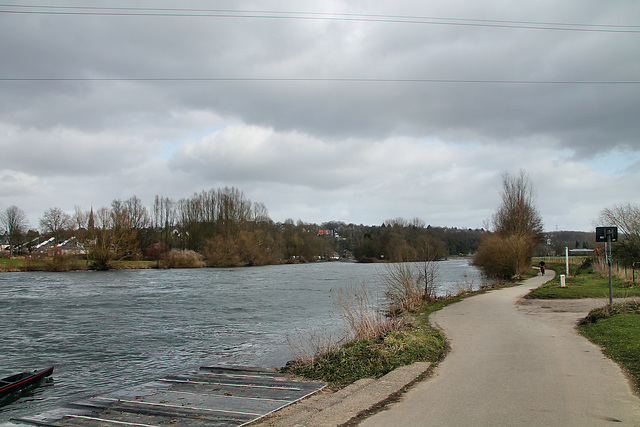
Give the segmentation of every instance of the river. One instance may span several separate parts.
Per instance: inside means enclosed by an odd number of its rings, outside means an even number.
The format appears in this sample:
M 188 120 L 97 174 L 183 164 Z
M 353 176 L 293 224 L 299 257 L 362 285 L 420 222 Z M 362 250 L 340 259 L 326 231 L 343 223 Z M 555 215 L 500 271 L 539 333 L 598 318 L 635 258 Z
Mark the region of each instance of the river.
M 40 412 L 71 402 L 153 380 L 168 374 L 179 374 L 202 365 L 242 365 L 280 367 L 293 357 L 286 337 L 318 331 L 322 327 L 338 331 L 341 321 L 332 297 L 339 288 L 353 287 L 365 282 L 376 299 L 385 297 L 379 275 L 385 272 L 386 264 L 326 263 L 223 269 L 129 270 L 101 272 L 83 271 L 60 273 L 36 272 L 0 273 L 0 377 L 23 371 L 55 365 L 54 380 L 9 405 L 0 407 L 0 424 L 11 418 Z M 481 286 L 480 274 L 464 258 L 438 262 L 438 294 L 456 293 L 460 284 Z

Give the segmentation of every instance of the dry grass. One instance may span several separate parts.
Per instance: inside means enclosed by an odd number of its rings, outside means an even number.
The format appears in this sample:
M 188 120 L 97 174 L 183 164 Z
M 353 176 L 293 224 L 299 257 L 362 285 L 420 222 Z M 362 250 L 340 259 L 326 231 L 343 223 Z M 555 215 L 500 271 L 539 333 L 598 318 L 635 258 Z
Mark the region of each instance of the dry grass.
M 406 324 L 403 320 L 394 316 L 388 316 L 379 309 L 378 304 L 372 297 L 364 281 L 360 286 L 347 289 L 340 289 L 338 293 L 338 308 L 347 328 L 347 341 L 362 339 L 367 339 L 380 337 L 389 332 L 395 330 L 400 330 Z
M 339 341 L 329 332 L 323 327 L 320 331 L 314 331 L 304 334 L 297 330 L 295 336 L 287 335 L 287 342 L 292 352 L 295 361 L 299 363 L 309 363 L 313 364 L 318 358 L 325 354 L 338 350 L 340 346 Z
M 407 320 L 388 316 L 378 308 L 378 303 L 372 296 L 365 282 L 357 286 L 338 290 L 337 295 L 336 308 L 344 323 L 344 328 L 335 335 L 323 328 L 319 331 L 304 334 L 297 332 L 295 336 L 287 336 L 288 343 L 297 364 L 312 364 L 324 355 L 337 351 L 343 345 L 352 341 L 380 338 L 392 331 L 401 330 L 408 326 Z
M 426 303 L 436 299 L 436 292 L 435 283 L 437 276 L 437 263 L 433 262 L 425 262 L 418 265 L 407 263 L 400 263 L 388 264 L 385 273 L 381 275 L 382 281 L 386 288 L 386 295 L 389 305 L 388 310 L 390 314 L 397 315 L 417 310 Z
M 615 262 L 615 258 L 612 264 L 612 275 L 619 277 L 624 280 L 631 281 L 633 280 L 633 269 L 630 267 L 621 266 Z M 593 265 L 594 270 L 603 276 L 608 276 L 608 266 L 605 257 L 598 257 L 594 258 Z M 636 269 L 635 276 L 636 282 L 640 284 L 640 269 Z
M 201 255 L 193 251 L 185 250 L 187 251 L 171 250 L 163 257 L 163 265 L 167 268 L 198 268 L 205 267 L 205 264 Z

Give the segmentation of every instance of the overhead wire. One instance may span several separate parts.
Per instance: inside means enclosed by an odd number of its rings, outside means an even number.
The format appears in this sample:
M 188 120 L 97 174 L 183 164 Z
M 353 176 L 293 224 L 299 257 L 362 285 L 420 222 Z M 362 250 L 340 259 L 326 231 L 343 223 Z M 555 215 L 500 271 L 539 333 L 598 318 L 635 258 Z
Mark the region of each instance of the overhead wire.
M 0 14 L 82 15 L 113 16 L 140 16 L 238 18 L 273 19 L 321 20 L 377 22 L 413 24 L 421 24 L 486 27 L 543 30 L 600 32 L 619 33 L 640 33 L 640 25 L 587 24 L 583 23 L 551 22 L 460 18 L 452 18 L 383 14 L 371 14 L 328 12 L 316 12 L 260 10 L 212 9 L 179 8 L 106 7 L 96 6 L 64 6 L 0 4 Z
M 0 3 L 0 14 L 87 15 L 112 16 L 202 17 L 225 18 L 293 19 L 306 19 L 421 24 L 452 25 L 524 29 L 624 33 L 640 33 L 640 25 L 622 25 L 524 21 L 459 18 L 451 18 L 399 15 L 320 12 L 221 9 L 167 8 L 82 6 L 21 5 Z M 404 83 L 515 84 L 554 85 L 565 84 L 596 85 L 609 84 L 638 84 L 640 81 L 608 81 L 604 80 L 582 81 L 499 80 L 455 79 L 400 79 L 370 78 L 274 78 L 252 77 L 245 78 L 237 77 L 161 77 L 139 78 L 79 77 L 75 78 L 37 77 L 0 77 L 0 81 L 8 82 L 13 81 L 133 81 L 214 82 L 230 81 L 247 82 L 251 81 L 276 82 L 313 82 Z
M 84 81 L 91 82 L 116 82 L 120 81 L 125 82 L 129 81 L 134 82 L 259 82 L 330 82 L 375 83 L 435 83 L 470 84 L 541 85 L 621 85 L 640 84 L 640 80 L 626 80 L 622 81 L 608 80 L 495 80 L 469 79 L 434 79 L 362 78 L 344 78 L 338 77 L 330 78 L 280 78 L 258 77 L 147 77 L 141 78 L 127 77 L 25 77 L 0 77 L 0 81 L 11 82 L 11 81 L 46 82 Z

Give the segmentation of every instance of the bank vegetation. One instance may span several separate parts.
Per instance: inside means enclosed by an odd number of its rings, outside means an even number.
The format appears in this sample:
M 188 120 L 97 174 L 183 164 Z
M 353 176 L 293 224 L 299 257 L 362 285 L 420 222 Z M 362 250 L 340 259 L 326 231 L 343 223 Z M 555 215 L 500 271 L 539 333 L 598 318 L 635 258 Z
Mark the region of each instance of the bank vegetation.
M 14 206 L 5 209 L 1 217 L 5 232 L 0 236 L 3 258 L 23 258 L 24 262 L 0 262 L 4 269 L 35 269 L 39 267 L 54 270 L 85 268 L 104 270 L 120 266 L 127 262 L 146 262 L 139 265 L 164 268 L 255 266 L 284 263 L 313 262 L 320 260 L 354 260 L 365 262 L 425 260 L 425 254 L 434 259 L 445 259 L 449 256 L 474 253 L 484 230 L 431 227 L 418 218 L 410 219 L 394 218 L 374 227 L 333 221 L 317 224 L 288 219 L 283 222 L 273 222 L 265 204 L 252 202 L 239 190 L 233 187 L 208 190 L 177 200 L 157 195 L 151 206 L 147 208 L 137 196 L 124 200 L 116 199 L 107 207 L 83 209 L 77 206 L 72 214 L 56 207 L 47 209 L 40 219 L 39 230 L 30 229 L 23 211 Z M 47 257 L 52 262 L 42 262 Z

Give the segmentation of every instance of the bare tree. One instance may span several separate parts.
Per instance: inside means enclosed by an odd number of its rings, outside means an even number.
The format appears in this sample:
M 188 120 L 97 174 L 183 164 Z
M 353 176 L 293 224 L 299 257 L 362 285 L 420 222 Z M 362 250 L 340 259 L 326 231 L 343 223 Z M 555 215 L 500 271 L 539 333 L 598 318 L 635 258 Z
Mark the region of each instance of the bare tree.
M 71 216 L 60 209 L 60 208 L 55 207 L 47 210 L 39 220 L 41 230 L 44 234 L 49 235 L 54 238 L 55 243 L 59 242 L 61 233 L 73 225 L 73 221 Z
M 13 255 L 14 248 L 21 244 L 28 227 L 28 222 L 27 217 L 24 211 L 13 204 L 11 207 L 6 208 L 4 212 L 0 212 L 0 222 L 8 235 L 9 235 L 10 255 Z
M 495 232 L 503 236 L 518 235 L 530 237 L 535 245 L 542 241 L 543 231 L 543 224 L 542 219 L 535 205 L 535 191 L 525 172 L 522 169 L 518 175 L 512 175 L 508 173 L 503 173 L 503 188 L 501 192 L 502 204 L 497 210 L 493 217 L 493 225 Z
M 87 259 L 93 263 L 93 267 L 97 270 L 108 270 L 111 266 L 113 262 L 133 258 L 139 255 L 137 243 L 137 231 L 131 228 L 129 219 L 126 214 L 121 211 L 102 207 L 95 212 L 95 227 L 90 227 L 89 234 L 89 246 L 87 254 Z
M 74 212 L 73 217 L 74 227 L 79 230 L 84 229 L 84 230 L 88 229 L 88 225 L 90 216 L 90 211 L 83 210 L 81 207 L 76 205 L 74 208 Z
M 161 239 L 166 247 L 171 247 L 171 233 L 172 229 L 175 225 L 176 219 L 176 203 L 171 199 L 167 197 L 163 197 L 156 195 L 152 209 L 153 215 L 153 226 L 155 230 L 161 232 Z
M 604 226 L 614 226 L 618 227 L 621 233 L 634 239 L 640 239 L 640 205 L 636 205 L 629 203 L 619 205 L 614 205 L 613 207 L 604 209 L 600 212 L 598 223 Z
M 597 223 L 603 226 L 617 226 L 622 236 L 621 240 L 615 246 L 615 255 L 623 261 L 626 265 L 630 265 L 631 263 L 640 261 L 640 205 L 628 203 L 620 205 L 615 205 L 612 207 L 603 209 L 600 214 Z
M 542 219 L 535 205 L 535 191 L 525 172 L 520 170 L 519 175 L 503 174 L 502 204 L 497 210 L 492 219 L 494 234 L 485 236 L 481 242 L 474 258 L 474 263 L 488 276 L 507 280 L 513 276 L 520 276 L 530 268 L 530 263 L 534 247 L 543 240 L 543 224 Z
M 260 202 L 255 202 L 253 205 L 253 221 L 257 223 L 264 222 L 269 222 L 272 220 L 270 219 L 268 209 L 264 203 Z

